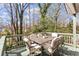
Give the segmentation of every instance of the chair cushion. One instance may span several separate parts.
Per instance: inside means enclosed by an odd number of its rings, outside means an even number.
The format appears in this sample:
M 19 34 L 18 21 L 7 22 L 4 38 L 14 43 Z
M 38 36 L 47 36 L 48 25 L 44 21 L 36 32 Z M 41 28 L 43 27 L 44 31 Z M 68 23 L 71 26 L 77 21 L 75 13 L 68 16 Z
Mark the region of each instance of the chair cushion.
M 22 54 L 20 55 L 24 56 L 28 56 L 30 53 L 30 51 L 25 51 L 20 53 Z
M 55 49 L 49 46 L 51 45 L 49 43 L 45 43 L 43 46 L 44 50 L 47 54 L 51 54 L 54 53 Z
M 41 46 L 37 45 L 35 46 L 30 48 L 30 53 L 35 53 L 37 50 L 37 52 L 40 51 Z
M 48 48 L 52 48 L 52 50 L 57 48 L 57 47 L 59 44 L 59 37 L 57 37 L 53 39 L 52 42 L 48 43 L 44 43 L 43 45 L 44 49 L 48 49 L 51 50 Z
M 29 39 L 25 37 L 23 40 L 23 41 L 28 42 L 29 40 Z
M 52 33 L 52 37 L 54 38 L 58 36 L 58 34 L 56 33 Z
M 39 49 L 37 48 L 41 48 L 41 46 L 40 45 L 37 45 L 33 48 Z
M 40 33 L 37 34 L 38 37 L 42 37 L 43 35 Z
M 53 39 L 50 44 L 51 47 L 54 47 L 56 42 L 58 38 L 59 37 L 57 37 Z
M 50 53 L 52 53 L 52 48 L 50 46 L 48 49 L 49 54 Z
M 32 46 L 36 46 L 38 44 L 34 43 L 32 44 L 30 45 Z

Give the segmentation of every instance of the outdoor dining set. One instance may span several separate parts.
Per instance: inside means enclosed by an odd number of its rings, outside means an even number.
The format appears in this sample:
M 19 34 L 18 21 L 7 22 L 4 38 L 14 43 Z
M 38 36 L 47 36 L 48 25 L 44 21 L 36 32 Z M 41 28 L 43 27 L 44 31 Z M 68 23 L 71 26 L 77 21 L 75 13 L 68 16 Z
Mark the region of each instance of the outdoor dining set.
M 53 54 L 58 48 L 62 46 L 63 42 L 63 36 L 56 34 L 58 33 L 53 33 L 50 35 L 46 34 L 48 33 L 42 34 L 43 33 L 39 33 L 37 34 L 32 34 L 27 37 L 25 35 L 23 38 L 24 43 L 25 41 L 26 47 L 26 52 L 23 52 L 22 54 L 26 53 L 24 54 L 27 55 L 43 55 L 44 52 L 49 55 L 53 55 Z

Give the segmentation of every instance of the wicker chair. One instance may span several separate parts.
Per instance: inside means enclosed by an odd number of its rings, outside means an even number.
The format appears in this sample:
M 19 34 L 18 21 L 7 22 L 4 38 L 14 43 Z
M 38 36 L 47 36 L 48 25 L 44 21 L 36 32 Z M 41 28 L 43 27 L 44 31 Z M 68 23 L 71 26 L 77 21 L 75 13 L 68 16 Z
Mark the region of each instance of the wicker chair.
M 54 38 L 50 43 L 48 42 L 44 44 L 43 45 L 44 51 L 49 55 L 53 55 L 54 52 L 58 49 L 60 44 L 62 44 L 62 42 L 63 42 L 61 38 L 63 37 L 61 36 Z
M 31 43 L 33 42 L 31 41 L 27 38 L 25 38 L 23 39 L 26 44 L 27 45 L 30 52 L 29 55 L 36 55 L 41 54 L 41 46 L 35 43 Z

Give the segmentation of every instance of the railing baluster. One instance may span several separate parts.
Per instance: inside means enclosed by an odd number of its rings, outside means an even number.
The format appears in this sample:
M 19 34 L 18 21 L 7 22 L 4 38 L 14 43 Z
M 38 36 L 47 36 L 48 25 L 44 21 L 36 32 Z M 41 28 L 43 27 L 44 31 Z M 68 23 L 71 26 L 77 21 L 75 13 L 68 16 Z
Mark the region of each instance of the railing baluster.
M 74 43 L 72 43 L 73 41 L 72 42 L 73 34 L 67 33 L 60 33 L 58 34 L 63 35 L 64 42 L 71 45 L 72 44 Z
M 70 45 L 70 35 L 68 35 L 68 42 Z

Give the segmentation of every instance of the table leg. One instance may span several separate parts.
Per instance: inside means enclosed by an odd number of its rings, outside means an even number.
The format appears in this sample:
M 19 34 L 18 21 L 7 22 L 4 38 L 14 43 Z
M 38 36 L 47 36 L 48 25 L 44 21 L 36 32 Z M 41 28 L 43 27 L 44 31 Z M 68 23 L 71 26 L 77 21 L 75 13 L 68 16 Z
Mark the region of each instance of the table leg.
M 41 48 L 41 54 L 43 57 L 43 45 Z

